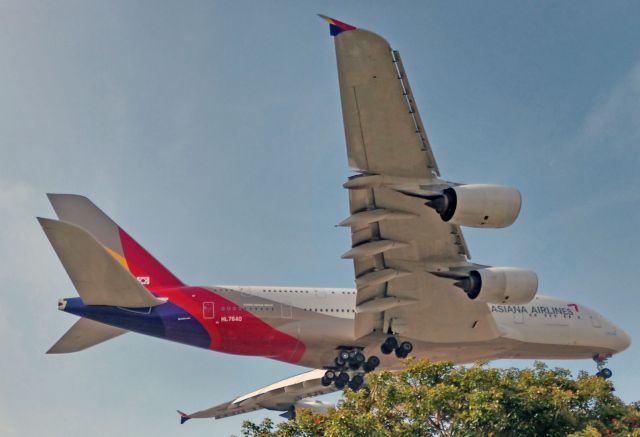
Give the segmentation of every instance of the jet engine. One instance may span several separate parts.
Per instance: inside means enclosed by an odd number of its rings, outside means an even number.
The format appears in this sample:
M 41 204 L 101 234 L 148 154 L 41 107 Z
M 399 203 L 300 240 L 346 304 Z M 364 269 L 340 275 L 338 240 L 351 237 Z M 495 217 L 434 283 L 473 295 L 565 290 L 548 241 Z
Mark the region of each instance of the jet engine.
M 495 304 L 524 304 L 530 302 L 536 296 L 538 285 L 538 281 L 536 273 L 525 269 L 505 267 L 491 267 L 470 271 L 467 277 L 459 280 L 454 284 L 465 291 L 470 299 Z
M 447 188 L 440 194 L 426 197 L 429 201 L 425 204 L 436 210 L 441 217 L 443 221 L 464 226 L 480 228 L 501 228 L 509 226 L 515 221 L 519 214 L 521 207 L 521 196 L 519 191 L 513 188 L 499 185 L 479 184 L 470 184 Z

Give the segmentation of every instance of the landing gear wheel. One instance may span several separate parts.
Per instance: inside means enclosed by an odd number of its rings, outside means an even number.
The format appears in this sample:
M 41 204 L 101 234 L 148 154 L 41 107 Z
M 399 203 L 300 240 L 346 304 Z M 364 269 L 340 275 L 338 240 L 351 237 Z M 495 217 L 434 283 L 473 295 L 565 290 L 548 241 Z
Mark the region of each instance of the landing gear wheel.
M 377 367 L 378 367 L 380 363 L 380 359 L 376 356 L 372 356 L 364 363 L 363 368 L 366 373 L 373 371 Z
M 599 354 L 592 357 L 596 363 L 598 371 L 595 375 L 606 380 L 607 379 L 611 378 L 612 374 L 611 370 L 605 367 L 607 361 L 610 355 L 606 354 Z
M 345 363 L 346 362 L 351 359 L 350 355 L 350 352 L 346 350 L 341 350 L 338 356 L 338 357 L 342 359 Z
M 365 356 L 359 351 L 355 351 L 354 353 L 350 354 L 349 366 L 352 370 L 356 370 L 360 368 L 360 366 L 364 363 L 365 359 Z
M 333 381 L 333 380 L 328 378 L 325 376 L 323 376 L 321 380 L 321 384 L 326 387 L 331 385 Z
M 406 342 L 403 342 L 396 348 L 395 353 L 396 351 L 396 356 L 400 358 L 406 358 L 413 349 L 412 343 L 404 341 Z
M 597 376 L 601 377 L 606 380 L 612 377 L 612 372 L 611 370 L 607 368 L 602 368 L 597 374 Z
M 346 362 L 340 355 L 339 356 L 335 358 L 335 363 L 337 367 L 341 368 L 345 366 Z
M 345 372 L 340 372 L 342 373 L 338 374 L 336 378 L 334 383 L 336 388 L 338 389 L 342 389 L 346 386 L 349 381 L 349 374 Z
M 408 354 L 405 354 L 404 351 L 399 348 L 398 347 L 395 351 L 395 355 L 399 358 L 406 358 Z
M 356 391 L 360 389 L 364 383 L 364 379 L 363 376 L 358 374 L 359 375 L 354 375 L 352 379 L 349 381 L 348 385 L 351 390 Z
M 332 381 L 333 380 L 336 378 L 336 374 L 335 371 L 331 370 L 327 370 L 323 376 Z
M 339 381 L 345 384 L 349 382 L 349 374 L 345 372 L 341 372 L 337 377 L 335 382 Z
M 398 340 L 394 337 L 388 337 L 385 341 L 385 343 L 393 349 L 396 349 L 398 346 Z
M 390 354 L 398 347 L 398 343 L 396 338 L 394 337 L 388 337 L 385 341 L 381 346 L 381 352 L 386 355 Z

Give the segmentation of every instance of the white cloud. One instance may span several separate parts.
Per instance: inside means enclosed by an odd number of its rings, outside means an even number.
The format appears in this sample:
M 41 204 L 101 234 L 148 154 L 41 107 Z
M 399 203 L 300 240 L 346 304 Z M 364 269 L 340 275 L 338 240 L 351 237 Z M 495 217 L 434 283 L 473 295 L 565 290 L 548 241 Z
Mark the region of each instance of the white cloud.
M 579 131 L 576 140 L 576 144 L 591 143 L 607 138 L 618 139 L 620 134 L 630 135 L 634 139 L 638 139 L 640 135 L 640 62 L 637 62 L 630 71 L 611 91 L 604 100 L 594 106 L 585 118 Z M 617 144 L 609 144 L 615 149 Z

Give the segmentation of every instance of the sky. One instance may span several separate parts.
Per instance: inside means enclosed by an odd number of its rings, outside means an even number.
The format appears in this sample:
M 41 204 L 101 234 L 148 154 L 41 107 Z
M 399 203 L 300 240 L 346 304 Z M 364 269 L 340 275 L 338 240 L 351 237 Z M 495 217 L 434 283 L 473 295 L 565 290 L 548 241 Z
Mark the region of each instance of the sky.
M 383 1 L 111 1 L 0 1 L 0 261 L 0 435 L 182 435 L 187 436 L 239 434 L 242 420 L 278 416 L 264 411 L 218 421 L 194 420 L 180 427 L 175 409 L 194 411 L 224 402 L 305 369 L 261 358 L 234 357 L 130 333 L 81 353 L 53 356 L 43 354 L 74 322 L 75 317 L 57 311 L 57 298 L 76 296 L 72 285 L 34 217 L 54 217 L 45 192 L 86 194 L 186 283 L 202 285 L 224 284 L 353 287 L 352 264 L 339 256 L 350 247 L 349 231 L 333 226 L 348 215 L 347 195 L 341 185 L 351 173 L 347 167 L 333 44 L 327 25 L 314 14 L 322 13 L 381 34 L 400 52 L 443 178 L 459 182 L 499 183 L 520 189 L 524 205 L 516 224 L 503 230 L 464 230 L 475 263 L 526 267 L 538 272 L 541 292 L 592 306 L 627 331 L 634 341 L 629 350 L 609 360 L 618 396 L 628 402 L 640 399 L 640 344 L 638 260 L 640 209 L 640 35 L 638 2 Z M 595 372 L 592 360 L 549 361 L 551 365 Z M 531 361 L 495 361 L 500 366 L 528 366 Z

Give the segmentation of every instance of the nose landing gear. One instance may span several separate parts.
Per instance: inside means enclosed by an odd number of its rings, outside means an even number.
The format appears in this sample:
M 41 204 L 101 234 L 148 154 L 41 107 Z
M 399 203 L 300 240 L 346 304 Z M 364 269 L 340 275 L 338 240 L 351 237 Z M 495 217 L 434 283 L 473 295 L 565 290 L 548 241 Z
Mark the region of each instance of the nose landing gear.
M 606 380 L 612 377 L 612 371 L 608 368 L 605 367 L 607 361 L 610 356 L 611 355 L 600 354 L 593 356 L 593 359 L 596 363 L 598 371 L 595 375 Z

